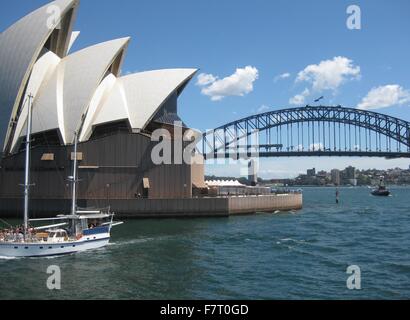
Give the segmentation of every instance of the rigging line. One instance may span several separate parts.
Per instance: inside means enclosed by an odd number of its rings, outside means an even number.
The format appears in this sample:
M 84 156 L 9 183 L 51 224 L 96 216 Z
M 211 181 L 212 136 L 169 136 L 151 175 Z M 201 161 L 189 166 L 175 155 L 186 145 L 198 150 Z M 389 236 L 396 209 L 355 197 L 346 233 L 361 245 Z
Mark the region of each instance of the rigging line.
M 14 227 L 12 225 L 8 223 L 4 220 L 0 218 L 0 222 L 1 222 L 9 227 Z
M 98 198 L 98 193 L 96 193 L 100 190 L 95 190 L 91 192 L 91 195 L 95 195 L 94 196 L 95 201 L 96 199 L 97 207 L 101 207 L 101 204 Z M 87 172 L 87 177 L 90 182 L 91 180 L 91 173 L 89 172 Z M 105 192 L 102 190 L 108 189 L 107 187 L 102 187 L 101 186 L 100 191 Z M 110 186 L 112 185 L 111 183 Z M 108 199 L 107 200 L 108 202 Z
M 60 177 L 60 182 L 65 186 L 66 179 L 64 178 L 59 169 L 57 165 L 57 163 L 54 159 L 53 163 L 53 167 L 54 166 L 58 174 L 59 179 Z M 49 152 L 54 151 L 50 148 L 52 147 L 48 140 L 45 132 L 43 132 L 41 133 L 46 144 L 46 150 Z M 44 123 L 41 118 L 42 117 L 37 117 L 39 118 L 38 122 L 39 121 L 41 126 L 45 128 Z

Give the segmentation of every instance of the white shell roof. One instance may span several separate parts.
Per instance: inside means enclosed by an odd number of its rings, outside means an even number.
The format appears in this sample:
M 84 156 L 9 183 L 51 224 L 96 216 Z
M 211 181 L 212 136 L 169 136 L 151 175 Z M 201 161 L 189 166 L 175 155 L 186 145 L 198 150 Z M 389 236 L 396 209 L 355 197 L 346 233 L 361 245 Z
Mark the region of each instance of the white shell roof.
M 72 8 L 76 9 L 79 0 L 57 0 L 46 5 L 29 14 L 17 22 L 0 34 L 0 122 L 0 140 L 4 139 L 9 140 L 9 127 L 6 122 L 16 117 L 21 98 L 33 67 L 41 52 L 46 42 L 52 33 L 60 23 L 60 19 L 49 19 L 52 13 L 52 9 L 58 8 L 61 14 L 61 20 L 65 17 L 66 13 Z M 63 55 L 65 55 L 68 45 L 69 37 L 63 45 L 65 49 Z M 73 20 L 75 16 L 75 11 L 71 19 Z M 4 142 L 0 141 L 0 146 Z
M 80 140 L 84 141 L 89 139 L 95 126 L 119 120 L 127 120 L 135 131 L 144 130 L 163 106 L 175 93 L 179 94 L 196 73 L 198 69 L 168 69 L 137 73 L 118 78 L 123 58 L 130 38 L 123 38 L 98 44 L 67 55 L 79 33 L 71 31 L 79 0 L 56 0 L 31 13 L 0 34 L 0 140 L 6 137 L 5 152 L 16 151 L 18 139 L 26 134 L 27 105 L 22 104 L 22 97 L 31 93 L 34 97 L 32 134 L 40 133 L 58 129 L 64 144 L 71 144 L 74 140 L 74 132 L 80 131 Z M 51 52 L 44 48 L 51 35 L 53 39 Z M 61 14 L 59 19 L 51 19 L 56 7 Z M 60 26 L 59 33 L 53 32 Z
M 130 38 L 123 38 L 95 45 L 72 54 L 63 59 L 59 64 L 47 84 L 43 87 L 34 101 L 33 114 L 33 134 L 59 128 L 65 144 L 73 143 L 74 139 L 74 132 L 79 130 L 82 123 L 82 118 L 86 114 L 91 101 L 96 91 L 110 67 L 119 58 L 120 60 L 128 44 Z
M 28 86 L 26 91 L 30 93 L 34 98 L 38 93 L 41 87 L 44 83 L 44 79 L 48 79 L 54 72 L 61 60 L 58 56 L 51 52 L 48 52 L 39 59 L 34 66 L 32 72 Z M 17 143 L 20 136 L 26 134 L 26 123 L 28 112 L 28 106 L 26 102 L 23 107 L 17 123 L 14 136 L 12 141 L 11 150 L 15 148 Z
M 83 133 L 79 139 L 83 141 L 89 138 L 93 127 L 98 125 L 115 121 L 128 119 L 133 130 L 144 130 L 153 118 L 170 96 L 183 87 L 191 80 L 197 71 L 197 69 L 166 69 L 137 73 L 118 78 L 110 94 L 99 107 L 95 109 L 94 113 L 89 113 L 85 123 Z

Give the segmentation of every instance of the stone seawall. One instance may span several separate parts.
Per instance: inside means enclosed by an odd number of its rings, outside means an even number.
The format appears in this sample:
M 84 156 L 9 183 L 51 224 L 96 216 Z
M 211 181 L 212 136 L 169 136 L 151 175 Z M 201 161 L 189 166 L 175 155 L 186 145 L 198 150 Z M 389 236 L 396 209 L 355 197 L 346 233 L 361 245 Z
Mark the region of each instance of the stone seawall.
M 79 200 L 79 207 L 96 208 L 102 208 L 110 206 L 112 211 L 115 212 L 118 218 L 128 219 L 147 218 L 175 218 L 204 217 L 227 217 L 231 215 L 242 214 L 252 214 L 258 212 L 268 212 L 296 210 L 302 209 L 303 205 L 303 194 L 287 194 L 285 195 L 249 196 L 239 197 L 198 198 L 182 199 L 137 199 L 117 200 L 95 199 Z M 51 217 L 61 214 L 68 213 L 70 209 L 70 200 L 47 200 L 33 199 L 30 201 L 31 211 L 30 215 L 32 218 L 45 217 Z M 9 218 L 22 218 L 23 214 L 22 199 L 0 199 L 0 217 Z
M 229 215 L 238 214 L 243 214 L 257 212 L 287 211 L 294 210 L 299 210 L 303 208 L 303 194 L 288 194 L 284 195 L 277 195 L 257 196 L 239 197 L 229 198 Z

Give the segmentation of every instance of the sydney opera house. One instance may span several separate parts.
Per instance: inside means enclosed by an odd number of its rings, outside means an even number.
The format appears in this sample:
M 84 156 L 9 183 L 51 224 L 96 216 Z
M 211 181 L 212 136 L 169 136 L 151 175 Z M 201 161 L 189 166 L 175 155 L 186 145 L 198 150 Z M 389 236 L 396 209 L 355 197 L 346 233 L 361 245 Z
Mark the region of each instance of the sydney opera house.
M 79 140 L 78 153 L 80 182 L 78 193 L 79 205 L 83 207 L 110 207 L 119 214 L 150 213 L 183 214 L 187 212 L 226 213 L 229 209 L 228 199 L 193 199 L 193 193 L 205 191 L 203 163 L 195 164 L 182 163 L 154 164 L 151 156 L 151 152 L 158 142 L 153 142 L 152 135 L 156 129 L 166 129 L 172 132 L 177 123 L 180 129 L 174 132 L 184 132 L 188 129 L 178 115 L 178 98 L 196 73 L 197 69 L 168 69 L 121 75 L 121 68 L 130 39 L 126 37 L 97 44 L 72 53 L 72 46 L 79 34 L 73 28 L 80 0 L 56 0 L 22 18 L 0 34 L 0 145 L 1 149 L 0 182 L 0 215 L 18 216 L 22 210 L 22 189 L 20 185 L 24 180 L 24 140 L 27 130 L 28 106 L 32 105 L 32 131 L 33 149 L 31 153 L 31 207 L 34 215 L 54 214 L 69 211 L 71 188 L 67 178 L 72 173 L 73 149 L 76 133 Z M 172 134 L 170 140 L 182 138 Z M 29 94 L 32 98 L 33 104 L 28 103 Z
M 57 0 L 27 15 L 0 34 L 0 134 L 2 145 L 2 156 L 0 178 L 1 212 L 8 213 L 19 211 L 22 190 L 19 184 L 23 181 L 24 153 L 28 108 L 28 94 L 33 96 L 32 134 L 34 147 L 32 153 L 32 200 L 35 210 L 45 212 L 65 208 L 71 196 L 67 178 L 71 174 L 73 145 L 76 131 L 79 139 L 80 199 L 95 199 L 94 204 L 104 204 L 111 199 L 122 200 L 141 198 L 160 199 L 177 199 L 192 197 L 193 182 L 192 165 L 178 164 L 154 166 L 151 160 L 151 133 L 158 128 L 172 129 L 176 120 L 184 126 L 177 113 L 177 101 L 184 89 L 196 73 L 197 69 L 175 69 L 150 71 L 121 76 L 121 68 L 130 39 L 126 37 L 97 44 L 72 53 L 71 48 L 79 33 L 72 31 L 80 0 Z M 50 8 L 58 8 L 59 18 L 50 20 Z

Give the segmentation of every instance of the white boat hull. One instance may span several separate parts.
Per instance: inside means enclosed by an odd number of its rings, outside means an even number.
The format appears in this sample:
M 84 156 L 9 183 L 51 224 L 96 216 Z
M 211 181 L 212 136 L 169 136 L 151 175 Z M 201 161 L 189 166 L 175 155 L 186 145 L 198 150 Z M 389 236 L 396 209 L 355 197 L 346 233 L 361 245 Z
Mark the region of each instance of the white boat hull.
M 71 254 L 79 252 L 101 248 L 107 246 L 110 240 L 110 233 L 101 234 L 85 237 L 77 241 L 72 242 L 50 243 L 46 242 L 40 243 L 14 243 L 0 242 L 0 257 L 8 258 L 9 257 L 17 258 L 32 257 L 46 257 Z

